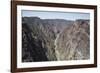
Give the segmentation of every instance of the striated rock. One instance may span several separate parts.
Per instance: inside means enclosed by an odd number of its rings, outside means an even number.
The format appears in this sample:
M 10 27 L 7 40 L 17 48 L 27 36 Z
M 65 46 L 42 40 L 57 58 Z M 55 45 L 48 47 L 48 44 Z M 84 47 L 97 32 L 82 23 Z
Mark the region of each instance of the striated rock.
M 38 17 L 22 17 L 22 62 L 34 62 L 45 61 L 49 61 L 66 60 L 82 60 L 89 59 L 90 54 L 89 49 L 90 51 L 89 42 L 89 37 L 90 33 L 89 28 L 89 20 L 84 20 L 80 19 L 75 21 L 66 20 L 62 19 L 41 19 Z
M 47 52 L 46 48 L 42 47 L 42 43 L 40 42 L 43 42 L 39 39 L 37 39 L 37 40 L 33 38 L 32 33 L 32 32 L 29 28 L 27 24 L 23 23 L 22 26 L 23 27 L 22 30 L 22 61 L 25 62 L 31 62 L 35 61 L 33 62 L 38 61 L 48 61 L 48 59 L 46 55 L 46 50 Z
M 56 44 L 56 49 L 55 47 L 56 52 L 57 60 L 83 60 L 91 58 L 90 57 L 90 51 L 89 53 L 90 49 L 89 40 L 90 40 L 89 35 L 90 37 L 89 29 L 89 25 L 86 20 L 77 20 L 74 22 L 75 23 L 71 25 L 65 29 L 59 34 L 57 39 L 55 40 L 57 41 Z

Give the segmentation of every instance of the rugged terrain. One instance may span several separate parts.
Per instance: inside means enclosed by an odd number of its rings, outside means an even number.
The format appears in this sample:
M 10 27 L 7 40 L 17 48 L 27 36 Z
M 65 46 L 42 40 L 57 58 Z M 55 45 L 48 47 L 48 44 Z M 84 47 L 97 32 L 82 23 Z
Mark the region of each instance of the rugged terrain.
M 60 33 L 58 35 L 58 37 L 57 37 L 55 42 L 56 46 L 55 51 L 56 49 L 56 54 L 57 60 L 82 60 L 89 59 L 89 53 L 90 55 L 89 50 L 90 50 L 89 45 L 89 36 L 90 38 L 89 34 L 90 36 L 89 29 L 89 24 L 87 22 L 89 21 L 81 20 L 76 20 L 73 24 L 66 28 Z
M 22 17 L 22 61 L 25 62 L 32 62 L 45 61 L 49 61 L 66 60 L 72 60 L 89 59 L 89 34 L 90 36 L 89 29 L 89 20 L 78 20 L 74 21 L 61 19 L 41 19 L 37 17 Z

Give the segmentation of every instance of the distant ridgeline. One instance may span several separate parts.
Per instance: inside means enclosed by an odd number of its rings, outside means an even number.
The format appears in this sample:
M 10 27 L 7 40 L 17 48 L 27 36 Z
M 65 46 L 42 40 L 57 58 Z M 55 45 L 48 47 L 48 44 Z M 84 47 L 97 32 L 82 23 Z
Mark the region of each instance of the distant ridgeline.
M 25 62 L 31 62 L 48 61 L 55 61 L 60 60 L 58 61 L 65 60 L 80 60 L 89 59 L 90 57 L 90 47 L 89 43 L 90 39 L 88 38 L 90 38 L 89 34 L 90 36 L 89 24 L 90 26 L 89 20 L 85 20 L 79 19 L 75 21 L 60 19 L 41 19 L 37 17 L 22 17 L 22 61 Z

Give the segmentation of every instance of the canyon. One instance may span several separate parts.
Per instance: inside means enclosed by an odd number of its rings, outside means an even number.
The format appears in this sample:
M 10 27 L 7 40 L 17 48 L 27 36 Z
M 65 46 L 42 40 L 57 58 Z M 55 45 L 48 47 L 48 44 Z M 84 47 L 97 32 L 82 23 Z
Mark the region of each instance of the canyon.
M 48 61 L 55 61 L 72 60 L 85 60 L 90 58 L 90 44 L 89 46 L 90 40 L 90 25 L 89 20 L 82 19 L 78 19 L 74 21 L 70 20 L 60 19 L 42 19 L 38 17 L 22 17 L 22 62 L 31 62 Z

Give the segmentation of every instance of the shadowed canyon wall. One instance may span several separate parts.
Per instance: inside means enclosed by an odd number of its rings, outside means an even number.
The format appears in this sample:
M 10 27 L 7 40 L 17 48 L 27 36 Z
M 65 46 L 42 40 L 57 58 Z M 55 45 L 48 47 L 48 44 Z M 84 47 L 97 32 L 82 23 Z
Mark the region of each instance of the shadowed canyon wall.
M 22 61 L 25 62 L 32 62 L 45 61 L 49 61 L 66 60 L 80 60 L 89 59 L 90 54 L 89 51 L 90 50 L 89 45 L 89 34 L 90 36 L 89 27 L 89 20 L 84 20 L 80 19 L 75 21 L 60 19 L 41 19 L 37 17 L 22 17 Z

